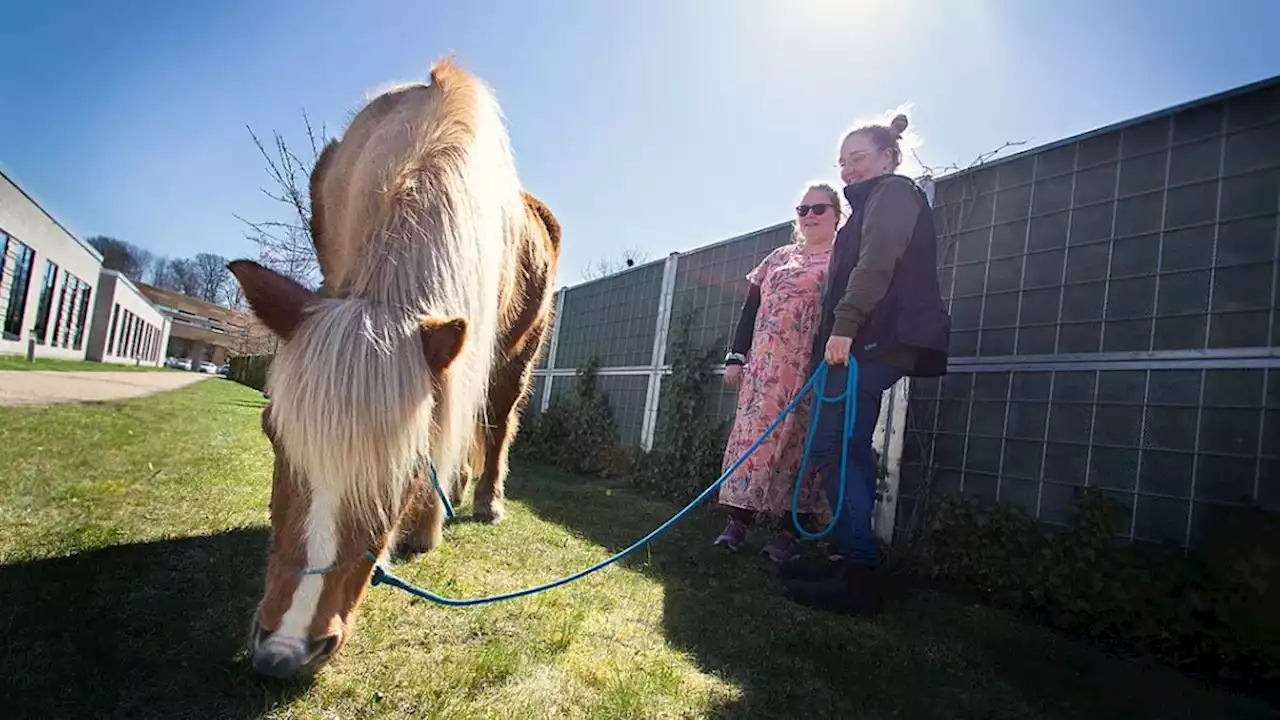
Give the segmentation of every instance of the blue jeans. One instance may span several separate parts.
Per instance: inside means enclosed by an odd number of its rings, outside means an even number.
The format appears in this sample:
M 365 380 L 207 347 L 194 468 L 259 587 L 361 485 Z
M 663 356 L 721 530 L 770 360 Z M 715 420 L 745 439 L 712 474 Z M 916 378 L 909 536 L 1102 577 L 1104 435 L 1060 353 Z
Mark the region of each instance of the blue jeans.
M 902 377 L 904 371 L 889 365 L 863 361 L 859 366 L 859 372 L 853 434 L 847 445 L 843 442 L 845 401 L 817 404 L 813 421 L 817 426 L 811 450 L 811 463 L 818 472 L 833 512 L 837 504 L 839 492 L 842 445 L 848 454 L 847 469 L 848 473 L 843 507 L 837 524 L 830 537 L 838 552 L 847 560 L 860 565 L 875 566 L 877 559 L 877 546 L 872 525 L 876 486 L 876 470 L 872 447 L 872 439 L 879 416 L 882 394 Z M 824 394 L 828 398 L 841 396 L 848 382 L 849 366 L 829 366 Z

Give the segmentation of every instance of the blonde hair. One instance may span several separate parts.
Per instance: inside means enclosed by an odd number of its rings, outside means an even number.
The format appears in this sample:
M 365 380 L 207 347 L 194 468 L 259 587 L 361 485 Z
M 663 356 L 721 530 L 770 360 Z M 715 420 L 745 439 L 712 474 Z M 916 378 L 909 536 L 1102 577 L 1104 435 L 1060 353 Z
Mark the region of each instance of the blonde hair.
M 843 210 L 840 193 L 829 183 L 821 182 L 810 182 L 800 195 L 801 202 L 809 192 L 817 191 L 823 193 L 829 200 L 834 209 L 837 229 L 843 216 Z M 793 222 L 793 243 L 803 243 L 804 239 L 800 232 L 798 220 Z
M 917 138 L 907 133 L 909 122 L 904 107 L 894 111 L 892 117 L 887 113 L 878 120 L 856 122 L 854 127 L 842 136 L 841 142 L 854 135 L 865 134 L 877 149 L 889 152 L 892 158 L 893 165 L 889 172 L 897 172 L 903 164 L 915 165 L 914 160 L 907 160 L 904 150 L 912 150 L 920 145 Z

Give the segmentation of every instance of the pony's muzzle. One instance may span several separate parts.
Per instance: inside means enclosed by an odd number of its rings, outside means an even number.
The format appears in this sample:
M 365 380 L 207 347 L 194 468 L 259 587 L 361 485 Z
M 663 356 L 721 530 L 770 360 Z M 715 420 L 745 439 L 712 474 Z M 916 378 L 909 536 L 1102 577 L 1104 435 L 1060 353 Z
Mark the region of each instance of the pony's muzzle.
M 253 626 L 253 643 L 251 659 L 251 671 L 257 675 L 279 679 L 287 679 L 311 673 L 332 656 L 338 647 L 340 638 L 336 636 L 314 639 L 283 637 L 263 629 L 255 615 Z

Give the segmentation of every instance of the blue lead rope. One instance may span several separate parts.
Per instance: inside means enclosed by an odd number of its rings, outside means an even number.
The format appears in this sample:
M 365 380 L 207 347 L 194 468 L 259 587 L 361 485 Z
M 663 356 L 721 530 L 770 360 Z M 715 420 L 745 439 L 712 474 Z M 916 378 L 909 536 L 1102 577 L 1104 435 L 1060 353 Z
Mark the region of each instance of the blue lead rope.
M 794 487 L 791 512 L 793 524 L 798 534 L 810 540 L 823 539 L 835 529 L 843 508 L 847 482 L 848 442 L 853 437 L 857 405 L 858 369 L 857 361 L 851 357 L 849 373 L 844 393 L 834 398 L 827 397 L 825 393 L 827 375 L 829 367 L 824 360 L 815 373 L 815 412 L 808 433 L 801 467 Z M 840 402 L 845 401 L 838 496 L 830 523 L 819 533 L 812 533 L 803 527 L 799 518 L 799 512 L 802 489 L 810 465 L 813 443 L 816 436 L 822 405 Z
M 436 491 L 444 507 L 446 513 L 447 519 L 451 520 L 455 519 L 455 511 L 451 503 L 443 489 L 439 481 L 437 473 L 433 463 L 428 460 L 427 465 L 430 477 Z
M 816 390 L 817 403 L 845 401 L 844 438 L 851 437 L 857 400 L 856 394 L 857 362 L 851 355 L 849 380 L 845 393 L 834 399 L 825 395 L 828 364 L 824 361 L 797 395 L 747 451 L 717 480 L 680 511 L 657 528 L 624 550 L 576 574 L 545 584 L 509 593 L 473 599 L 456 599 L 446 598 L 407 582 L 383 567 L 374 553 L 367 553 L 374 564 L 371 586 L 386 585 L 400 589 L 411 595 L 445 607 L 472 607 L 535 595 L 569 584 L 601 570 L 629 556 L 663 534 L 719 489 L 776 430 L 811 390 Z M 847 443 L 843 442 L 839 499 L 832 521 L 824 531 L 816 535 L 801 529 L 798 518 L 799 488 L 807 468 L 817 423 L 816 414 L 807 440 L 803 465 L 793 498 L 792 517 L 798 531 L 808 538 L 822 538 L 834 529 L 844 498 L 847 473 Z M 430 474 L 451 518 L 452 511 L 432 466 Z

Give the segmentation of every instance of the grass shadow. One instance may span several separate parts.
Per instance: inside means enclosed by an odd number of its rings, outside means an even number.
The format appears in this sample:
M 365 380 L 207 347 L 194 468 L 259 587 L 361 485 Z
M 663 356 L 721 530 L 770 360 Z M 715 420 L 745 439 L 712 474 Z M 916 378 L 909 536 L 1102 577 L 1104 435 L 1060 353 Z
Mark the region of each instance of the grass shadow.
M 283 685 L 258 681 L 248 674 L 246 640 L 251 615 L 262 588 L 267 529 L 253 528 L 206 536 L 121 546 L 0 568 L 0 674 L 5 718 L 106 717 L 253 717 L 305 691 L 306 684 Z
M 729 555 L 710 544 L 724 523 L 720 515 L 702 508 L 655 542 L 650 553 L 641 551 L 621 563 L 661 580 L 664 589 L 663 630 L 670 645 L 690 654 L 704 671 L 723 677 L 742 688 L 742 698 L 716 711 L 721 717 L 1170 717 L 1272 717 L 1266 706 L 1207 689 L 1168 668 L 1107 657 L 1091 648 L 998 610 L 982 607 L 926 587 L 899 581 L 887 587 L 886 612 L 870 621 L 811 612 L 786 600 L 772 563 L 757 554 Z M 507 493 L 542 517 L 613 551 L 623 549 L 667 519 L 676 509 L 612 483 L 608 500 L 599 499 L 602 483 L 517 464 Z

